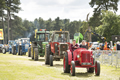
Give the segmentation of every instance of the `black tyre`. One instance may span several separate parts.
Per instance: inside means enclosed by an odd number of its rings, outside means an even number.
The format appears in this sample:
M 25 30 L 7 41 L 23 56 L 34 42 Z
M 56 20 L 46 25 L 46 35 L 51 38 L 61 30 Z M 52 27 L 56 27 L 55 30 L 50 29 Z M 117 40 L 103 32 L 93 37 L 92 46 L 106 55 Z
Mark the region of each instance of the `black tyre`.
M 28 57 L 31 57 L 31 48 L 29 46 L 28 51 Z
M 3 55 L 4 54 L 6 54 L 6 49 L 4 47 L 2 50 Z
M 20 55 L 20 46 L 18 46 L 18 55 Z
M 23 54 L 21 48 L 20 50 L 20 54 L 22 57 Z
M 96 61 L 95 64 L 95 75 L 98 76 L 100 75 L 100 63 Z
M 32 47 L 33 50 L 31 52 L 31 58 L 34 59 L 34 49 Z
M 50 57 L 49 47 L 46 46 L 45 53 L 45 63 L 46 65 L 49 64 L 49 55 Z
M 13 50 L 13 46 L 12 49 L 12 55 L 14 53 Z
M 50 66 L 53 66 L 53 55 L 50 55 Z
M 15 54 L 16 56 L 17 52 L 15 49 Z
M 71 67 L 70 72 L 72 76 L 75 76 L 75 64 L 73 60 L 71 63 Z
M 33 43 L 32 42 L 31 49 L 31 58 L 34 59 L 34 47 L 35 47 L 37 46 Z
M 68 56 L 67 51 L 64 55 L 63 62 L 63 67 L 64 73 L 70 73 L 70 65 L 68 65 Z
M 93 73 L 94 71 L 94 67 L 90 67 L 92 68 L 87 68 L 87 72 L 89 73 Z
M 38 59 L 38 48 L 34 48 L 34 60 L 37 61 Z

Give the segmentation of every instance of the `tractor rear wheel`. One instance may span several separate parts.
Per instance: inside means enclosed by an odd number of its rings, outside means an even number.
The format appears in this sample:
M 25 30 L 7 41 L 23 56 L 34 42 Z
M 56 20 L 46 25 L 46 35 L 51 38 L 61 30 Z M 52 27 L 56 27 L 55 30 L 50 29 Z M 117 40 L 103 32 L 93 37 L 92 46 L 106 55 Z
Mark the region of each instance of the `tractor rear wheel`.
M 53 55 L 50 55 L 50 66 L 53 66 Z
M 70 72 L 72 76 L 75 76 L 75 65 L 74 61 L 71 61 L 71 65 Z
M 64 54 L 63 63 L 63 67 L 64 73 L 70 73 L 70 65 L 68 65 L 68 54 L 66 53 Z
M 93 73 L 94 71 L 94 67 L 90 67 L 92 68 L 87 68 L 87 72 L 89 73 Z
M 6 54 L 6 49 L 4 47 L 2 50 L 3 55 L 4 54 Z
M 38 59 L 38 48 L 34 48 L 34 60 L 37 61 Z
M 31 57 L 31 48 L 29 46 L 28 51 L 28 57 Z
M 50 57 L 49 50 L 49 49 L 46 45 L 45 54 L 45 63 L 46 65 L 49 64 L 49 55 Z
M 100 75 L 100 63 L 96 61 L 95 64 L 95 75 L 98 76 Z

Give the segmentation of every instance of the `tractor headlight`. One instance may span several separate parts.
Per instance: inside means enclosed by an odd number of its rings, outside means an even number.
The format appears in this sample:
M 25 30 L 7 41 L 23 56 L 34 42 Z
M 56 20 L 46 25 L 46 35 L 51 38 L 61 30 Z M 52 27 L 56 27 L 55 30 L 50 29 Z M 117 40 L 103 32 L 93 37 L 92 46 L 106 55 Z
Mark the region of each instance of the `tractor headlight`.
M 78 58 L 81 56 L 77 55 L 77 59 Z

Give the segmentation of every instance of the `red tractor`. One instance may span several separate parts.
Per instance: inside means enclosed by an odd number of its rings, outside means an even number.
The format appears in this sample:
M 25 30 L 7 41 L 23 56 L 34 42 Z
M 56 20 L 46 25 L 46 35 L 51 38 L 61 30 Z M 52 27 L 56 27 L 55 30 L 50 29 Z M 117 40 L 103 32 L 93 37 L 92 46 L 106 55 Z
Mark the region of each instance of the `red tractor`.
M 69 41 L 70 40 L 69 37 L 69 32 L 68 31 L 64 31 L 60 30 L 62 31 L 56 31 L 52 32 L 51 39 L 50 37 L 49 44 L 46 45 L 45 54 L 45 64 L 50 64 L 48 65 L 53 66 L 53 60 L 60 61 L 58 60 L 63 59 L 64 55 L 64 54 L 68 49 L 70 44 Z
M 99 76 L 100 74 L 100 63 L 97 61 L 95 61 L 95 56 L 94 58 L 95 54 L 93 54 L 93 52 L 88 50 L 84 48 L 79 48 L 77 49 L 72 52 L 69 50 L 68 49 L 64 56 L 63 61 L 63 65 L 64 73 L 71 73 L 72 76 L 75 76 L 75 67 L 84 68 L 86 68 L 88 73 L 93 73 L 95 68 L 95 72 L 96 76 Z

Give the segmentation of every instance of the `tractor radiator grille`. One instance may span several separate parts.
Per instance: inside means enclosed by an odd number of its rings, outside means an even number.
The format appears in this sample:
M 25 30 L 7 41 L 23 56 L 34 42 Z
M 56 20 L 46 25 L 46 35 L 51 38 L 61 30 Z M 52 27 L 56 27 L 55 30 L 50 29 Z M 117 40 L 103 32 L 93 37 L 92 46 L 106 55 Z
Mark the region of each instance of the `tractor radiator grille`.
M 82 56 L 82 62 L 91 62 L 90 57 L 90 53 L 83 53 Z
M 62 55 L 62 52 L 68 50 L 68 45 L 66 44 L 60 44 L 60 52 Z

